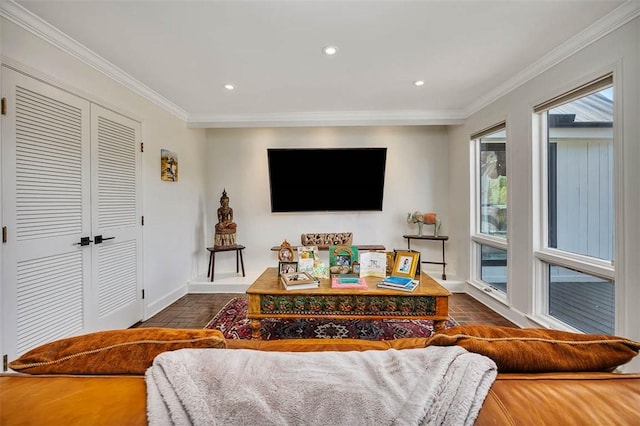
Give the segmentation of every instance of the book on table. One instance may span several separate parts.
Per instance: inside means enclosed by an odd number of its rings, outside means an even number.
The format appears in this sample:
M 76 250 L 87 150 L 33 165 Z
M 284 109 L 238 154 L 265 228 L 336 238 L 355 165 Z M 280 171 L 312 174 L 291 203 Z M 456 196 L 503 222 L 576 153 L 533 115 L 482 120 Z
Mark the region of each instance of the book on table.
M 410 283 L 411 282 L 415 279 L 408 277 L 392 276 L 388 276 L 379 282 L 386 284 L 384 285 L 394 285 L 399 287 L 403 287 Z
M 367 289 L 368 287 L 366 280 L 364 278 L 354 277 L 333 277 L 331 281 L 331 287 L 334 289 L 341 289 L 339 288 L 348 289 Z
M 387 282 L 386 280 L 382 280 L 376 285 L 380 288 L 390 289 L 402 291 L 411 292 L 415 290 L 419 285 L 419 280 L 411 280 L 407 283 L 403 285 L 396 284 Z
M 296 272 L 294 273 L 287 273 L 281 274 L 281 281 L 284 286 L 287 290 L 316 288 L 319 287 L 319 280 L 318 280 L 307 272 Z

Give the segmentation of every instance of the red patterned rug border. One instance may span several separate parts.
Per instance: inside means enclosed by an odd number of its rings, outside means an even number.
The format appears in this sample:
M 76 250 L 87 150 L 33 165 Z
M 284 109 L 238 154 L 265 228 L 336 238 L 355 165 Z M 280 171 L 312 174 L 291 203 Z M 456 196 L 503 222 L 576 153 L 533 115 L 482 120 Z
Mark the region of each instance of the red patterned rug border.
M 355 338 L 373 340 L 387 340 L 405 337 L 429 337 L 433 332 L 433 320 L 401 319 L 373 320 L 367 319 L 357 319 L 349 320 L 320 317 L 316 319 L 262 319 L 261 324 L 262 339 L 267 340 L 298 338 Z M 251 339 L 250 321 L 246 317 L 247 298 L 235 297 L 225 304 L 203 328 L 213 328 L 221 330 L 227 339 Z M 457 325 L 456 320 L 450 319 L 446 327 Z

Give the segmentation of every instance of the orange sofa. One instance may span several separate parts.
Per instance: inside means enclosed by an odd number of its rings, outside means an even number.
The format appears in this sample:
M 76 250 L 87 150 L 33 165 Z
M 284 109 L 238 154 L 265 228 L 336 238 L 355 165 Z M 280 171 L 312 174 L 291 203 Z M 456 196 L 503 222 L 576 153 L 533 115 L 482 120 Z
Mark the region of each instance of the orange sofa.
M 179 348 L 209 348 L 248 349 L 260 351 L 353 351 L 419 348 L 431 345 L 459 345 L 494 359 L 498 367 L 498 376 L 492 386 L 476 421 L 478 425 L 640 424 L 640 374 L 624 374 L 612 372 L 615 367 L 629 361 L 640 349 L 639 343 L 613 336 L 571 334 L 546 330 L 464 326 L 451 328 L 429 338 L 409 338 L 387 341 L 302 339 L 265 341 L 253 340 L 225 340 L 219 332 L 212 330 L 133 329 L 96 333 L 53 342 L 31 351 L 9 364 L 17 373 L 0 375 L 0 425 L 147 425 L 145 377 L 143 373 L 158 353 Z

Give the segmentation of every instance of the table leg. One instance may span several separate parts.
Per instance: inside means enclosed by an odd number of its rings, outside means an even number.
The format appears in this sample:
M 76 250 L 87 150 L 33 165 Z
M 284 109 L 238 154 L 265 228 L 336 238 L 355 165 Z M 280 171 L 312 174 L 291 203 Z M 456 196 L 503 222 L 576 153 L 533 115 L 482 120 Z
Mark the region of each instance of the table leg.
M 253 319 L 251 320 L 252 338 L 255 339 L 259 339 L 261 338 L 260 327 L 260 320 L 258 319 Z
M 443 267 L 442 279 L 444 280 L 448 279 L 446 277 L 445 267 L 446 269 L 445 250 L 445 242 L 446 241 L 442 240 L 442 255 L 443 263 L 442 267 Z
M 211 275 L 211 268 L 212 262 L 213 252 L 210 252 L 210 255 L 208 267 L 208 271 L 207 277 L 210 277 Z
M 240 272 L 239 271 L 239 257 L 240 249 L 236 249 L 236 273 Z
M 447 321 L 441 320 L 435 320 L 433 321 L 434 325 L 434 332 L 437 332 L 445 329 Z
M 210 262 L 211 267 L 210 270 L 211 274 L 211 278 L 210 281 L 213 282 L 214 280 L 215 260 L 215 252 L 213 252 L 211 253 Z
M 239 250 L 239 251 L 241 267 L 242 269 L 242 276 L 245 277 L 245 270 L 244 266 L 243 259 L 242 249 Z

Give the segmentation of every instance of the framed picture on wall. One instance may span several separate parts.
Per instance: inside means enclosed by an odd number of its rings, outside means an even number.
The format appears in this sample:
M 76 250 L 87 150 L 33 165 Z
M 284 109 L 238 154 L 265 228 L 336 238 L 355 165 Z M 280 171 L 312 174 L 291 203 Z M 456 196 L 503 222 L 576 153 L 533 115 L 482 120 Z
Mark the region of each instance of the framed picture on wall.
M 177 154 L 166 149 L 161 149 L 161 180 L 165 181 L 178 182 L 178 158 Z

